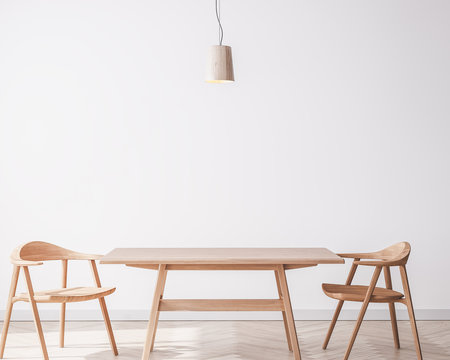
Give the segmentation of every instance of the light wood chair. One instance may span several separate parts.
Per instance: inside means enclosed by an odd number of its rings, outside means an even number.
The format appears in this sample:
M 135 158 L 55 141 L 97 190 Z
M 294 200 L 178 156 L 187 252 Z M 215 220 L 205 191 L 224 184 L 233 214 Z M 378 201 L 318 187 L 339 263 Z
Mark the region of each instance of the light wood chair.
M 327 284 L 322 285 L 324 293 L 331 298 L 339 300 L 336 310 L 323 345 L 323 349 L 326 349 L 343 305 L 345 301 L 351 301 L 362 302 L 362 306 L 349 344 L 345 355 L 344 360 L 348 359 L 368 306 L 370 302 L 377 303 L 388 303 L 389 307 L 394 340 L 395 347 L 400 349 L 400 345 L 395 308 L 395 303 L 401 303 L 407 306 L 418 360 L 422 360 L 422 354 L 412 301 L 408 278 L 406 268 L 406 264 L 410 255 L 411 247 L 409 243 L 405 242 L 401 242 L 378 252 L 368 253 L 337 254 L 344 258 L 353 258 L 354 260 L 345 285 Z M 371 266 L 375 267 L 373 275 L 369 286 L 351 285 L 358 265 Z M 404 294 L 393 290 L 390 269 L 392 267 L 399 267 L 403 288 Z M 386 287 L 384 288 L 376 287 L 380 274 L 383 269 Z M 369 259 L 369 261 L 361 261 L 361 259 Z
M 112 287 L 102 287 L 97 269 L 96 262 L 101 256 L 74 252 L 52 244 L 44 242 L 30 242 L 15 249 L 11 255 L 10 259 L 13 266 L 13 273 L 2 332 L 0 342 L 0 358 L 3 358 L 5 346 L 13 305 L 17 301 L 25 301 L 30 303 L 35 324 L 44 358 L 45 360 L 49 359 L 36 303 L 61 303 L 60 322 L 60 336 L 59 343 L 60 347 L 64 347 L 65 313 L 66 307 L 66 303 L 86 301 L 95 299 L 99 300 L 100 306 L 105 323 L 111 347 L 114 354 L 118 355 L 117 349 L 112 328 L 104 297 L 113 293 L 116 289 Z M 34 292 L 29 271 L 30 266 L 42 265 L 45 260 L 62 260 L 62 287 L 59 289 Z M 67 278 L 68 260 L 85 260 L 89 261 L 93 275 L 96 287 L 83 287 L 67 288 Z M 21 268 L 23 270 L 27 291 L 26 293 L 16 294 L 18 280 Z

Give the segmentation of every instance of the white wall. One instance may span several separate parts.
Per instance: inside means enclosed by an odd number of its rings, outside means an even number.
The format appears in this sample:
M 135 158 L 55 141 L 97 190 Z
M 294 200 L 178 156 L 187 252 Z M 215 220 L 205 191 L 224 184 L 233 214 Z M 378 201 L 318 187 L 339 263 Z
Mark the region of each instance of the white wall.
M 336 251 L 372 251 L 398 241 L 409 240 L 413 247 L 409 268 L 415 305 L 421 318 L 450 316 L 450 289 L 442 283 L 449 274 L 450 230 L 450 100 L 450 2 L 445 0 L 322 1 L 222 0 L 224 43 L 233 45 L 236 84 L 221 86 L 203 82 L 207 48 L 218 40 L 212 0 L 42 1 L 0 0 L 0 310 L 5 307 L 11 269 L 7 261 L 11 249 L 24 241 L 44 240 L 82 251 L 104 253 L 115 247 L 324 246 Z M 167 297 L 272 297 L 276 293 L 272 274 L 176 273 L 168 275 Z M 104 284 L 116 284 L 118 289 L 108 302 L 114 317 L 146 318 L 156 273 L 110 265 L 100 266 Z M 321 293 L 320 282 L 344 281 L 347 267 L 327 265 L 289 273 L 293 304 L 299 317 L 321 317 L 336 304 Z M 60 264 L 50 264 L 31 273 L 42 287 L 59 285 L 59 278 L 53 278 Z M 73 265 L 72 284 L 79 284 L 88 272 L 85 264 Z M 72 306 L 88 317 L 96 302 Z M 366 282 L 370 276 L 366 269 L 358 279 Z

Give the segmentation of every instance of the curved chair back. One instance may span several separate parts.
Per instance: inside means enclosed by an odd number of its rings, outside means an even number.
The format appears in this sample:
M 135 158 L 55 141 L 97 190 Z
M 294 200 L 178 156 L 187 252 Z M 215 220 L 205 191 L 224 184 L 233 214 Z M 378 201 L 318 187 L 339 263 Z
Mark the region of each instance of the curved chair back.
M 408 260 L 411 250 L 411 245 L 407 242 L 400 242 L 382 250 L 375 253 L 375 258 L 380 260 L 398 263 L 399 264 L 406 264 Z
M 10 258 L 12 263 L 24 262 L 38 262 L 52 260 L 91 260 L 100 258 L 100 255 L 85 254 L 73 251 L 46 242 L 34 241 L 22 245 L 16 248 L 12 253 Z

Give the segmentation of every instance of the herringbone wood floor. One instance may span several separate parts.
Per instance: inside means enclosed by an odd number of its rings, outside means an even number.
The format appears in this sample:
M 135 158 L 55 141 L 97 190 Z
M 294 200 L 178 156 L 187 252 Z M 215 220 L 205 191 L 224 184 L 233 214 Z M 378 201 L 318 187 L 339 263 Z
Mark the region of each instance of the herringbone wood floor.
M 289 360 L 293 358 L 287 348 L 282 321 L 161 321 L 159 327 L 152 360 L 190 359 L 195 360 L 232 360 L 237 359 L 260 360 Z M 67 323 L 66 349 L 58 349 L 58 322 L 48 322 L 43 325 L 51 359 L 120 360 L 140 359 L 146 327 L 146 322 L 114 322 L 113 325 L 120 354 L 115 358 L 110 351 L 106 333 L 102 322 L 71 322 Z M 350 359 L 371 360 L 415 360 L 415 355 L 409 323 L 404 321 L 399 322 L 401 350 L 394 350 L 390 323 L 383 321 L 364 321 Z M 298 321 L 297 325 L 303 359 L 342 360 L 354 323 L 350 321 L 339 321 L 327 351 L 322 351 L 321 346 L 329 322 L 317 321 Z M 425 360 L 450 360 L 450 321 L 421 321 L 419 327 Z M 12 323 L 5 353 L 5 359 L 40 359 L 40 353 L 37 337 L 32 323 L 24 322 Z

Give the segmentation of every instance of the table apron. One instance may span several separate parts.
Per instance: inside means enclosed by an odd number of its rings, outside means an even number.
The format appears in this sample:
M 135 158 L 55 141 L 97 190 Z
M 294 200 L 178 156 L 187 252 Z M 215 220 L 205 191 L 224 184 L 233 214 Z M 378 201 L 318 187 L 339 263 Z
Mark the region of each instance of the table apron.
M 227 270 L 234 271 L 257 270 L 278 270 L 281 265 L 275 264 L 209 264 L 166 264 L 166 271 L 173 270 L 181 270 L 216 271 Z M 155 270 L 159 270 L 159 264 L 125 264 L 126 266 L 131 267 Z M 304 268 L 317 266 L 317 264 L 287 264 L 283 265 L 285 270 Z

